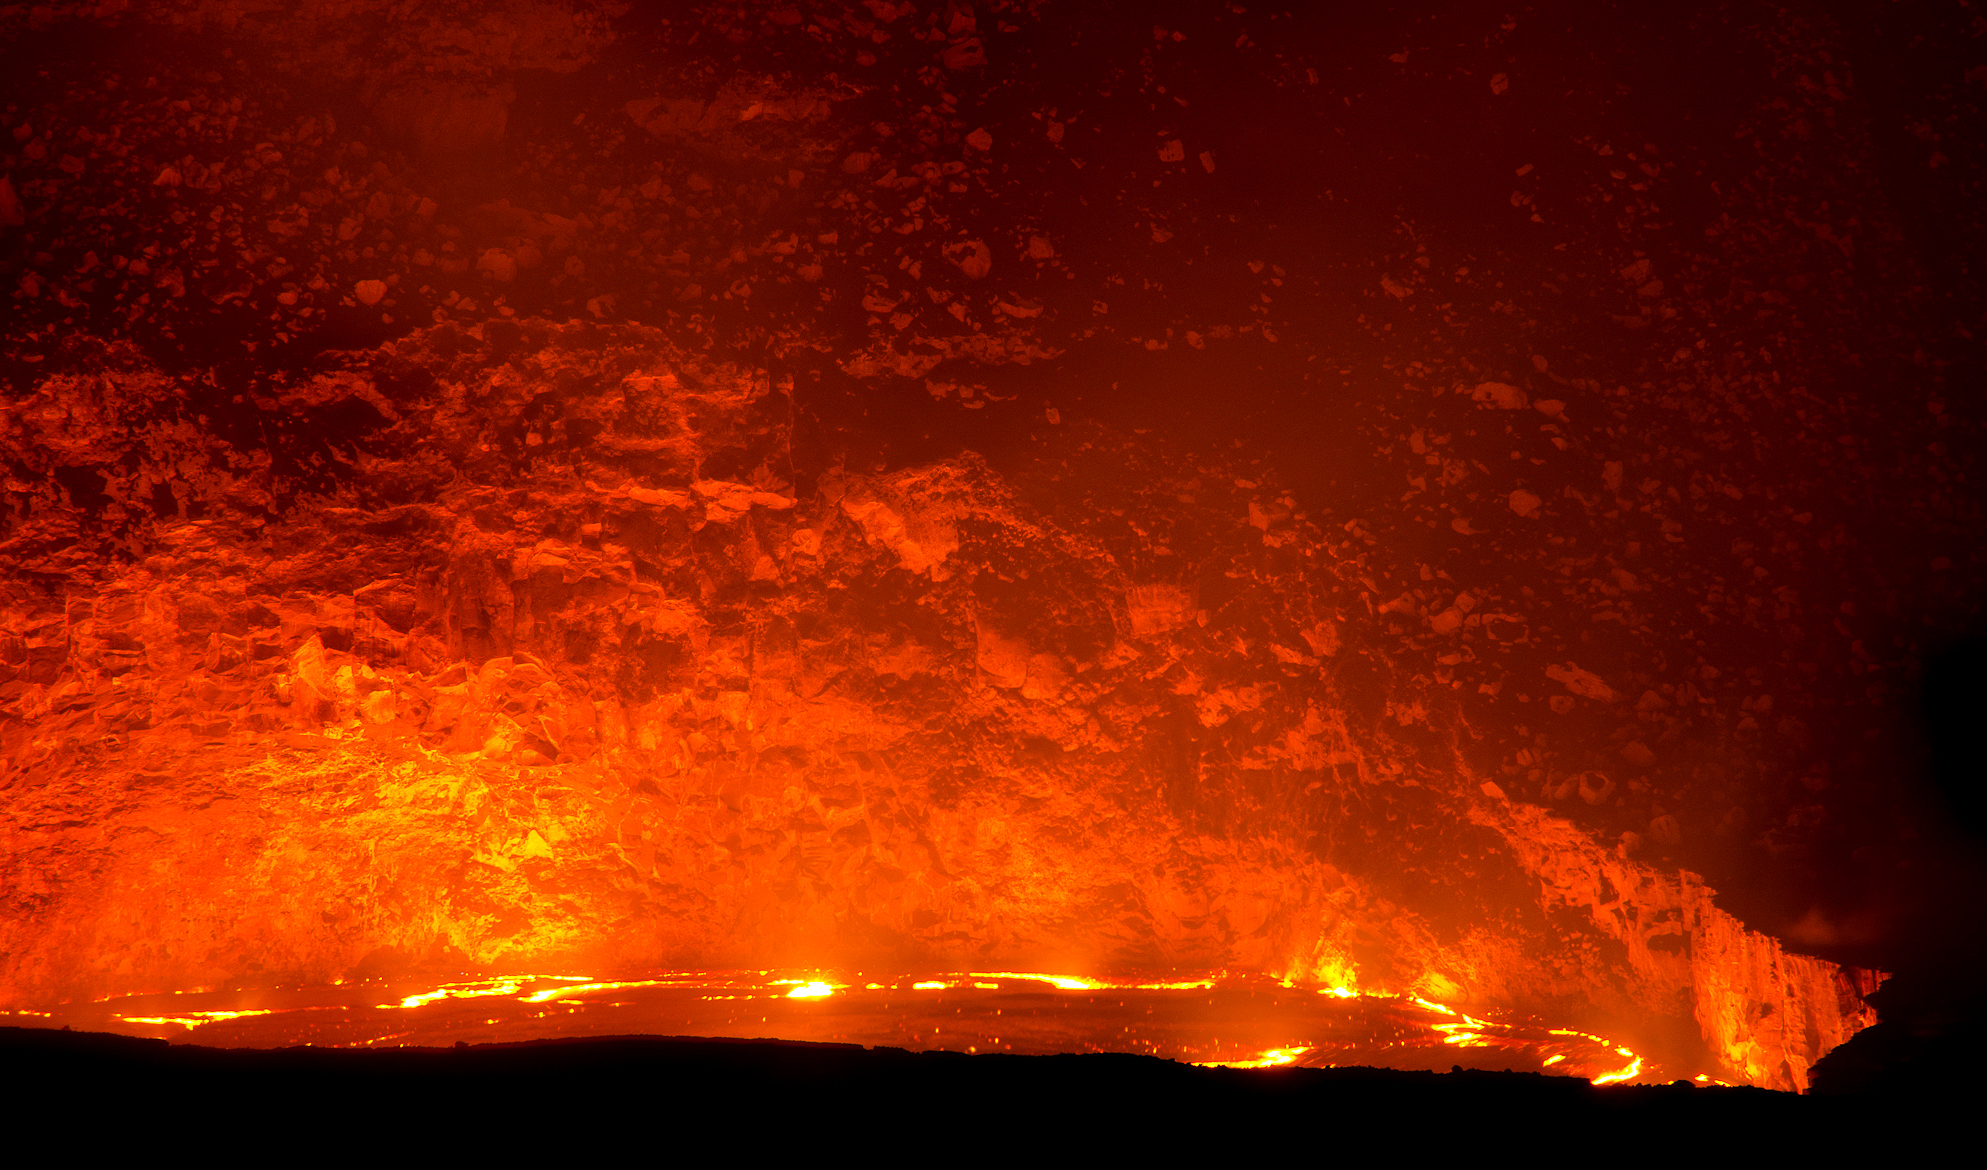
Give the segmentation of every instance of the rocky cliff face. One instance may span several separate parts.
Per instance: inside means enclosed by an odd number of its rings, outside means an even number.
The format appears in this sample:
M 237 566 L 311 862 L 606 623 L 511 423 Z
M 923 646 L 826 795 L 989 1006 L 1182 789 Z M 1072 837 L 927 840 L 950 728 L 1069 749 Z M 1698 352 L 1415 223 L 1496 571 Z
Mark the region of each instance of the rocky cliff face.
M 230 419 L 178 407 L 178 384 L 115 352 L 6 406 L 9 495 L 0 648 L 0 999 L 16 1003 L 239 982 L 328 979 L 426 962 L 485 967 L 871 963 L 1240 970 L 1557 1013 L 1570 1024 L 1694 1036 L 1729 1079 L 1800 1089 L 1809 1062 L 1867 1022 L 1868 976 L 1790 955 L 1715 907 L 1697 878 L 1651 867 L 1505 790 L 1471 767 L 1472 711 L 1446 677 L 1415 672 L 1360 579 L 1358 532 L 1319 528 L 1268 484 L 1097 430 L 1047 426 L 1034 456 L 1004 474 L 971 455 L 886 473 L 798 467 L 792 385 L 700 360 L 653 330 L 495 321 L 466 332 L 449 324 L 263 391 Z M 1459 604 L 1438 636 L 1489 655 L 1510 633 Z M 1565 705 L 1613 700 L 1585 671 L 1560 667 Z
M 1498 828 L 1519 865 L 1539 880 L 1542 903 L 1574 910 L 1622 947 L 1626 967 L 1650 987 L 1687 1002 L 1703 1041 L 1729 1075 L 1745 1083 L 1806 1092 L 1814 1062 L 1876 1020 L 1876 1012 L 1863 1000 L 1885 978 L 1881 973 L 1849 968 L 1787 952 L 1778 940 L 1750 929 L 1713 903 L 1714 892 L 1689 871 L 1666 873 L 1625 860 L 1619 850 L 1601 849 L 1575 827 L 1531 805 L 1490 805 L 1471 809 L 1471 819 Z

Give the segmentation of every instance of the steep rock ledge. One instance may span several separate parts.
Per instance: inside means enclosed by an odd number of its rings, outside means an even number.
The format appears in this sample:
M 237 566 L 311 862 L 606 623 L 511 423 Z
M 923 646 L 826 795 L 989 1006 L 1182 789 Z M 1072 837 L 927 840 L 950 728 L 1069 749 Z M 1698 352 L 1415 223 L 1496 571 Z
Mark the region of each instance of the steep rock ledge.
M 1575 908 L 1623 946 L 1628 966 L 1653 990 L 1687 1001 L 1703 1040 L 1730 1076 L 1745 1083 L 1805 1093 L 1813 1063 L 1878 1018 L 1864 999 L 1885 977 L 1880 973 L 1844 967 L 1788 952 L 1774 938 L 1751 930 L 1713 903 L 1714 892 L 1690 871 L 1664 872 L 1624 859 L 1619 850 L 1602 848 L 1576 827 L 1534 806 L 1493 802 L 1471 810 L 1472 819 L 1498 828 L 1521 866 L 1539 879 L 1541 901 Z
M 1102 431 L 1065 436 L 1015 482 L 971 456 L 885 474 L 794 467 L 792 395 L 763 376 L 705 365 L 652 331 L 494 321 L 469 333 L 447 325 L 261 398 L 262 447 L 173 412 L 174 384 L 129 363 L 47 381 L 7 411 L 13 511 L 6 532 L 0 786 L 0 998 L 16 1003 L 239 982 L 321 980 L 415 965 L 990 963 L 1092 968 L 1220 967 L 1543 1012 L 1677 1049 L 1684 1034 L 1732 1079 L 1799 1089 L 1808 1064 L 1866 1022 L 1867 976 L 1789 955 L 1714 907 L 1696 879 L 1646 866 L 1490 784 L 1467 763 L 1468 715 L 1441 680 L 1414 674 L 1320 531 L 1245 478 L 1138 454 Z M 1137 535 L 1113 549 L 1091 520 Z

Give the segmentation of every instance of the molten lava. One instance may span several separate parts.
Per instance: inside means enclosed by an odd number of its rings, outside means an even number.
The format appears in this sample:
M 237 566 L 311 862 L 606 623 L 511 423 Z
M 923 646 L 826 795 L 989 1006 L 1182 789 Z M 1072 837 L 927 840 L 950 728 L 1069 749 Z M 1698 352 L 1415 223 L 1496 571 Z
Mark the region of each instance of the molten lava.
M 1518 1017 L 1484 1019 L 1420 997 L 1362 993 L 1222 974 L 1199 979 L 1101 978 L 1021 972 L 972 972 L 875 980 L 851 973 L 663 972 L 650 978 L 622 980 L 521 976 L 455 983 L 410 992 L 395 1002 L 372 1003 L 368 985 L 129 997 L 56 1012 L 50 1024 L 181 1038 L 199 1028 L 201 1043 L 231 1046 L 441 1046 L 535 1037 L 657 1033 L 845 1041 L 958 1051 L 1049 1054 L 1070 1051 L 1130 1051 L 1227 1068 L 1375 1066 L 1414 1069 L 1527 1067 L 1585 1076 L 1601 1085 L 1658 1075 L 1630 1050 L 1589 1034 Z M 151 1007 L 170 999 L 171 1012 Z

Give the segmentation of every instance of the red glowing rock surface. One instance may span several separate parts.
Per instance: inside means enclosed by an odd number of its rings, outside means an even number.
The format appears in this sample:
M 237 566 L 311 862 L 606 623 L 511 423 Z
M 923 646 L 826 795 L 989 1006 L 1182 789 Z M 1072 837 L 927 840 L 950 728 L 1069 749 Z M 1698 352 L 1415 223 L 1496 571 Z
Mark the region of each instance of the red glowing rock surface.
M 222 1014 L 275 989 L 451 985 L 556 970 L 636 982 L 659 968 L 1063 972 L 1382 992 L 1617 1040 L 1656 1070 L 1797 1090 L 1817 1060 L 1870 1022 L 1874 967 L 1947 923 L 1952 868 L 1916 796 L 1907 697 L 1927 653 L 1980 618 L 1978 409 L 1964 393 L 1980 309 L 1970 134 L 1972 63 L 1850 68 L 1867 43 L 1915 62 L 1963 39 L 1942 15 L 1762 17 L 1737 0 L 1638 15 L 1458 13 L 1455 45 L 1349 10 L 1208 6 L 1163 17 L 1036 0 L 946 4 L 490 2 L 176 0 L 0 7 L 0 380 L 0 1007 L 87 1014 L 86 1000 L 210 989 Z
M 50 549 L 14 575 L 8 617 L 28 649 L 8 728 L 7 915 L 0 927 L 0 996 L 15 1004 L 253 981 L 318 981 L 433 962 L 511 969 L 878 962 L 1029 969 L 1223 968 L 1489 1005 L 1561 1004 L 1573 1024 L 1639 1020 L 1642 1035 L 1699 1028 L 1730 1076 L 1799 1088 L 1808 1063 L 1867 1020 L 1853 975 L 1789 955 L 1712 906 L 1700 884 L 1641 865 L 1540 808 L 1513 803 L 1442 736 L 1407 736 L 1336 668 L 1362 624 L 1321 532 L 1285 516 L 1267 538 L 1233 476 L 1127 474 L 1131 451 L 1072 440 L 1048 496 L 1034 499 L 971 457 L 879 476 L 836 471 L 802 497 L 781 474 L 790 444 L 782 387 L 687 357 L 650 332 L 530 323 L 432 331 L 295 390 L 290 410 L 364 401 L 382 418 L 348 485 L 316 505 L 256 524 L 232 508 L 269 495 L 268 471 L 189 438 L 116 429 L 121 399 L 153 385 L 140 372 L 50 385 L 23 411 L 47 451 L 121 442 L 179 460 L 206 519 L 163 522 L 142 554 L 124 563 Z M 1214 576 L 1242 581 L 1243 629 L 1208 622 L 1193 581 L 1141 579 L 1089 522 L 1121 513 Z

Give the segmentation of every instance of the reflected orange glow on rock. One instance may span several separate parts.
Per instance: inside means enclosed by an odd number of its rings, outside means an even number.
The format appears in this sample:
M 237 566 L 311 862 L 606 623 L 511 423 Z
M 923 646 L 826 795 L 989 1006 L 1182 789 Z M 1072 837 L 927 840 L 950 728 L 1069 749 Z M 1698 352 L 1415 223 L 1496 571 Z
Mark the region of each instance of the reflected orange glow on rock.
M 1136 468 L 1103 432 L 1067 444 L 1040 482 L 1014 482 L 973 456 L 877 475 L 844 468 L 796 484 L 787 392 L 764 377 L 701 363 L 648 331 L 495 322 L 483 330 L 435 329 L 293 391 L 313 404 L 363 404 L 381 420 L 341 487 L 279 515 L 253 506 L 280 488 L 269 468 L 167 433 L 135 458 L 178 461 L 203 514 L 169 518 L 127 558 L 65 554 L 56 511 L 3 595 L 26 655 L 5 728 L 0 1002 L 14 1006 L 175 990 L 494 970 L 591 970 L 607 980 L 539 994 L 548 1003 L 638 968 L 856 964 L 1086 971 L 1063 986 L 1132 970 L 1227 970 L 1444 1002 L 1558 1011 L 1566 1021 L 1705 1052 L 1722 1076 L 1799 1089 L 1813 1060 L 1866 1023 L 1873 976 L 1794 956 L 1716 908 L 1695 877 L 1648 867 L 1472 771 L 1439 704 L 1348 647 L 1368 619 L 1356 575 L 1314 525 L 1262 509 L 1238 477 L 1190 468 Z M 37 417 L 74 445 L 121 443 L 107 389 L 47 387 Z M 1112 554 L 1098 518 L 1148 534 L 1142 562 Z M 513 996 L 519 984 L 497 978 L 414 996 Z M 1207 621 L 1218 581 L 1233 620 Z M 784 994 L 825 996 L 834 985 L 808 980 Z

